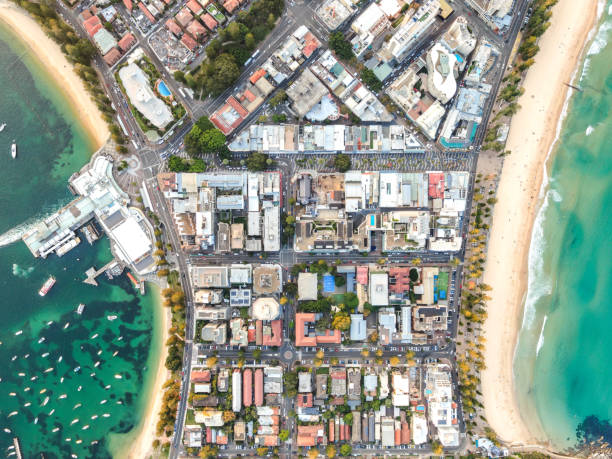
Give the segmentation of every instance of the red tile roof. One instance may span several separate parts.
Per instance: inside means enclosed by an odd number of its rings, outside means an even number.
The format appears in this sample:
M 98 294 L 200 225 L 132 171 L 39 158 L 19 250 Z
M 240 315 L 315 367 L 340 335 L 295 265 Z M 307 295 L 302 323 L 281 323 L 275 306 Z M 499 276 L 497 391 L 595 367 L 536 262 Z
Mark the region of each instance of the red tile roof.
M 255 328 L 249 328 L 248 331 L 248 342 L 254 342 L 255 340 L 255 332 L 256 334 Z
M 195 14 L 198 15 L 202 13 L 203 9 L 201 5 L 195 0 L 189 0 L 186 4 L 189 9 Z
M 265 76 L 267 72 L 266 71 L 265 69 L 260 68 L 254 72 L 249 79 L 249 81 L 253 84 L 255 84 L 261 77 Z
M 154 17 L 151 13 L 141 1 L 138 5 L 140 9 L 147 18 L 151 23 L 155 23 L 156 22 Z
M 176 21 L 177 21 L 181 26 L 186 27 L 193 18 L 193 17 L 188 8 L 184 6 L 175 16 Z
M 192 371 L 191 374 L 191 381 L 195 383 L 207 383 L 211 381 L 211 374 L 209 370 L 205 370 L 203 371 Z
M 336 442 L 335 441 L 335 422 L 333 418 L 332 417 L 329 421 L 329 432 L 328 439 L 330 443 Z
M 223 445 L 227 445 L 228 443 L 228 436 L 221 433 L 223 432 L 219 430 L 217 431 L 216 444 Z
M 131 33 L 126 33 L 120 40 L 118 43 L 119 48 L 124 52 L 128 50 L 135 44 L 136 40 L 133 34 Z
M 113 48 L 103 56 L 103 58 L 107 65 L 110 66 L 114 65 L 120 58 L 121 57 L 121 53 L 117 48 Z
M 368 285 L 368 266 L 358 266 L 357 269 L 357 282 L 363 285 Z
M 277 320 L 271 321 L 270 325 L 271 331 L 271 335 L 263 334 L 263 345 L 268 346 L 280 346 L 282 342 L 282 320 Z
M 200 17 L 201 19 L 209 30 L 214 31 L 215 29 L 218 25 L 217 21 L 208 13 L 206 13 Z
M 404 421 L 404 422 L 401 423 L 401 443 L 404 444 L 409 444 L 410 442 L 410 432 L 408 423 Z
M 92 37 L 101 28 L 101 24 L 100 19 L 96 16 L 91 16 L 90 18 L 84 21 L 83 25 L 88 34 Z
M 245 117 L 247 116 L 249 112 L 232 96 L 230 96 L 227 100 L 227 102 L 230 106 L 236 110 L 241 117 Z
M 265 435 L 264 438 L 264 446 L 277 446 L 279 442 L 278 441 L 278 436 L 276 435 Z
M 297 406 L 300 407 L 312 407 L 313 405 L 313 396 L 312 392 L 307 394 L 298 394 L 297 397 Z
M 254 384 L 255 388 L 254 401 L 255 406 L 263 406 L 263 369 L 259 368 L 255 370 L 255 380 Z
M 444 194 L 444 173 L 429 173 L 429 197 L 434 199 L 438 198 L 442 198 Z
M 409 267 L 391 267 L 389 271 L 389 290 L 394 293 L 401 293 L 408 292 L 409 288 L 410 280 L 409 275 L 411 268 Z
M 244 406 L 248 407 L 252 405 L 252 369 L 246 369 L 243 373 L 243 402 Z
M 82 21 L 86 21 L 88 19 L 92 17 L 92 16 L 91 12 L 87 9 L 80 14 L 80 17 Z
M 308 336 L 304 335 L 305 327 L 308 322 L 315 322 L 315 313 L 296 313 L 295 320 L 296 346 L 314 346 L 317 344 L 339 344 L 341 341 L 341 332 L 338 330 L 326 330 L 324 335 L 320 335 Z
M 197 42 L 187 34 L 184 34 L 181 39 L 181 43 L 187 47 L 190 51 L 194 51 L 195 50 L 197 46 Z
M 181 28 L 173 18 L 169 18 L 165 23 L 165 27 L 172 33 L 176 36 L 178 37 L 182 32 Z
M 231 14 L 237 8 L 239 4 L 238 0 L 227 0 L 223 5 L 223 7 L 227 12 Z
M 189 32 L 192 36 L 194 38 L 197 40 L 206 36 L 207 34 L 207 30 L 200 22 L 195 19 L 187 26 L 187 32 Z
M 323 423 L 316 425 L 298 425 L 297 446 L 314 446 L 318 444 L 325 436 Z M 322 436 L 318 436 L 320 432 Z

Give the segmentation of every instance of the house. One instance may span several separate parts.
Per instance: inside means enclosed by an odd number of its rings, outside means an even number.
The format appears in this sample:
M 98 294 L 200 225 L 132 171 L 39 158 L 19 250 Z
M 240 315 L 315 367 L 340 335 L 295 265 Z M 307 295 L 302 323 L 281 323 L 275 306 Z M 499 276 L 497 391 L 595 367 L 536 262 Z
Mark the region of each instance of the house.
M 298 393 L 308 393 L 312 392 L 312 375 L 308 372 L 299 372 L 298 375 Z
M 197 46 L 197 42 L 190 36 L 186 34 L 184 34 L 180 40 L 183 45 L 189 50 L 193 52 L 196 50 Z
M 198 16 L 204 11 L 201 5 L 195 0 L 189 0 L 186 4 L 186 5 L 194 14 Z
M 177 23 L 173 18 L 169 18 L 165 23 L 165 27 L 172 33 L 177 37 L 179 37 L 182 33 L 182 31 L 180 27 Z
M 339 396 L 341 397 L 347 394 L 347 390 L 346 379 L 347 377 L 345 368 L 330 368 L 331 390 L 331 396 Z
M 205 27 L 195 18 L 186 28 L 187 31 L 194 39 L 199 41 L 206 37 L 207 31 Z
M 232 14 L 239 5 L 239 1 L 237 0 L 228 0 L 223 3 L 223 8 L 230 14 Z
M 327 438 L 325 434 L 325 429 L 322 423 L 315 425 L 298 425 L 297 427 L 298 431 L 297 436 L 297 447 L 311 447 L 319 445 L 325 445 L 327 442 Z
M 133 47 L 136 42 L 136 40 L 133 34 L 128 32 L 122 37 L 118 43 L 119 48 L 120 48 L 123 53 L 127 52 L 131 47 Z
M 369 293 L 370 303 L 374 306 L 385 306 L 389 304 L 388 289 L 388 274 L 380 272 L 370 272 Z
M 180 26 L 185 27 L 193 20 L 193 16 L 192 15 L 187 7 L 184 7 L 176 14 L 175 19 L 178 23 Z
M 218 22 L 208 13 L 203 14 L 200 18 L 204 23 L 209 30 L 213 31 L 217 28 L 218 24 Z
M 366 339 L 367 331 L 366 322 L 363 317 L 363 314 L 350 314 L 351 321 L 350 328 L 350 341 L 363 341 Z
M 317 316 L 313 313 L 297 313 L 295 317 L 295 326 L 296 346 L 315 346 L 318 344 L 340 344 L 342 339 L 340 330 L 326 330 L 323 332 L 319 332 L 314 329 L 314 324 Z
M 103 58 L 106 64 L 110 67 L 112 67 L 119 60 L 121 56 L 121 52 L 116 48 L 112 48 L 109 52 L 104 55 Z

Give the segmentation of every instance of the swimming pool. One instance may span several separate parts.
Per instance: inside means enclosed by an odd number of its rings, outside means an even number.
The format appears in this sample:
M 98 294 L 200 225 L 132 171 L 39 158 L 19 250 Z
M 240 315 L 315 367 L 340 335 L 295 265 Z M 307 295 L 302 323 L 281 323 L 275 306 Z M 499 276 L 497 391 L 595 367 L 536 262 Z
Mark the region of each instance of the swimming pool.
M 172 95 L 168 88 L 163 80 L 160 80 L 157 86 L 157 88 L 160 94 L 164 97 L 169 97 Z

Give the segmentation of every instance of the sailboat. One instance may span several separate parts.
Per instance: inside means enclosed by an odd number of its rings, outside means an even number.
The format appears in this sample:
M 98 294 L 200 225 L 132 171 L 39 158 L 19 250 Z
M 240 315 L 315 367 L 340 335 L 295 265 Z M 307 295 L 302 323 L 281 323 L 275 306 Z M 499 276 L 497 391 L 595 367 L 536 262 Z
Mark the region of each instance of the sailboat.
M 14 139 L 13 142 L 11 146 L 11 154 L 13 159 L 15 159 L 17 155 L 17 145 Z
M 5 129 L 6 125 L 6 123 L 2 123 L 2 125 L 0 125 L 0 132 L 1 132 Z

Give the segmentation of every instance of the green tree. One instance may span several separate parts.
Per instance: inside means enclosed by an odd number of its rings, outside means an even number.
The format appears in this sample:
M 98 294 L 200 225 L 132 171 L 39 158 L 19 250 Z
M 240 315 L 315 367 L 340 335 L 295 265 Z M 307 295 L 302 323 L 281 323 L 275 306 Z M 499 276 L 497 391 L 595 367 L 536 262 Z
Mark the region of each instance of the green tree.
M 173 75 L 176 80 L 182 83 L 186 84 L 185 73 L 182 71 L 179 70 L 175 71 Z
M 249 171 L 260 171 L 266 168 L 268 156 L 266 154 L 259 152 L 253 152 L 246 158 L 246 164 Z
M 340 446 L 340 452 L 341 456 L 350 456 L 352 453 L 352 448 L 350 444 L 344 444 Z
M 349 155 L 341 153 L 338 154 L 334 156 L 334 165 L 337 170 L 341 172 L 345 172 L 349 170 L 351 166 L 351 159 Z
M 382 90 L 382 82 L 378 79 L 373 71 L 365 67 L 360 74 L 361 78 L 366 85 L 374 92 L 378 92 Z
M 341 31 L 335 31 L 330 34 L 329 39 L 329 46 L 336 54 L 340 59 L 345 60 L 349 60 L 354 57 L 354 56 L 350 42 L 347 41 Z
M 287 441 L 289 437 L 289 431 L 286 429 L 282 429 L 279 433 L 279 440 L 285 442 L 283 441 Z
M 170 171 L 175 172 L 185 172 L 189 170 L 189 164 L 179 157 L 174 155 L 173 155 L 169 157 L 168 162 L 168 167 Z

